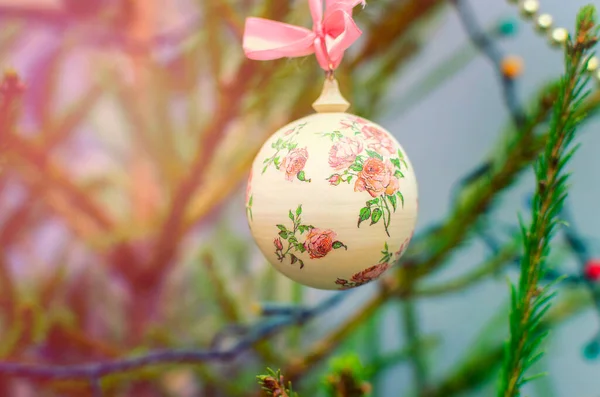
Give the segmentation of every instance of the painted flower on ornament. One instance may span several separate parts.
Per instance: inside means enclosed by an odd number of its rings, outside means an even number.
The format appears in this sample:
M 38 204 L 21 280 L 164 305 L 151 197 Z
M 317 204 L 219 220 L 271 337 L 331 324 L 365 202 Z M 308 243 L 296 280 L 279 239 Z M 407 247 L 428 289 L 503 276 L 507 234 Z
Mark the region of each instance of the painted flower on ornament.
M 304 170 L 308 157 L 308 153 L 306 148 L 298 148 L 297 138 L 300 132 L 307 124 L 306 122 L 295 126 L 284 132 L 273 141 L 270 146 L 274 149 L 274 153 L 269 157 L 263 160 L 262 175 L 272 166 L 277 170 L 284 172 L 286 180 L 293 181 L 294 177 L 303 182 L 311 182 L 311 179 L 307 179 Z
M 281 164 L 281 168 L 285 175 L 286 180 L 291 181 L 296 177 L 302 172 L 306 164 L 308 157 L 308 152 L 306 148 L 296 148 L 291 150 L 287 156 L 283 160 Z
M 370 267 L 353 275 L 350 280 L 347 280 L 338 278 L 335 283 L 339 285 L 341 290 L 345 290 L 357 287 L 368 283 L 379 278 L 390 267 L 389 263 L 381 263 Z
M 357 138 L 343 137 L 331 147 L 329 154 L 329 160 L 328 160 L 330 167 L 338 171 L 348 168 L 355 162 L 357 155 L 363 151 L 363 144 Z
M 350 117 L 346 119 L 341 121 L 342 129 L 356 129 L 360 126 L 365 125 L 369 122 L 368 121 L 362 118 L 356 116 L 354 117 Z
M 295 211 L 289 210 L 288 217 L 292 222 L 291 228 L 281 223 L 276 225 L 279 237 L 274 238 L 275 254 L 278 260 L 282 262 L 288 257 L 292 265 L 298 263 L 301 270 L 304 266 L 304 262 L 301 258 L 304 253 L 308 252 L 310 259 L 316 259 L 324 257 L 331 251 L 343 248 L 347 251 L 348 247 L 340 241 L 336 240 L 337 234 L 333 230 L 327 229 L 322 229 L 303 223 L 302 218 L 302 205 L 298 205 Z M 287 248 L 284 249 L 284 241 L 287 242 Z M 304 239 L 303 243 L 298 239 Z
M 389 160 L 383 161 L 377 158 L 370 157 L 365 161 L 362 169 L 357 176 L 358 178 L 355 183 L 354 190 L 358 192 L 366 191 L 373 197 L 378 197 L 384 195 L 393 195 L 399 188 L 399 180 L 394 174 L 394 168 L 392 164 Z
M 364 125 L 361 130 L 363 135 L 366 140 L 371 141 L 367 146 L 372 149 L 378 152 L 391 155 L 395 153 L 395 144 L 387 133 L 374 126 Z
M 315 228 L 308 233 L 304 246 L 309 255 L 311 259 L 322 258 L 333 249 L 333 246 L 335 239 L 337 236 L 335 232 L 329 229 L 324 230 Z
M 274 244 L 277 250 L 282 250 L 283 248 L 283 244 L 281 238 L 278 238 L 274 239 Z
M 335 175 L 330 176 L 328 180 L 331 185 L 335 186 L 339 185 L 342 181 L 342 177 L 338 174 L 333 174 Z
M 409 237 L 405 239 L 405 240 L 401 245 L 399 249 L 395 252 L 395 256 L 398 258 L 403 255 L 407 248 L 414 234 L 414 230 Z

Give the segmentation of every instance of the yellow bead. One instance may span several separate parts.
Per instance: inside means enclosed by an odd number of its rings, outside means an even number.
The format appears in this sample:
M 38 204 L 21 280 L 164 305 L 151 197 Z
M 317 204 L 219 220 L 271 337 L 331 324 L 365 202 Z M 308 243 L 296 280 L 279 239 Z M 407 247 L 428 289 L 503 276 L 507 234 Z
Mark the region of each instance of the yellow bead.
M 598 68 L 600 66 L 600 62 L 598 58 L 595 56 L 591 58 L 590 58 L 587 64 L 587 71 L 591 73 L 595 72 Z
M 539 11 L 540 5 L 539 1 L 537 0 L 523 0 L 520 4 L 520 9 L 522 14 L 526 17 L 532 17 Z
M 552 44 L 557 46 L 561 46 L 565 44 L 568 38 L 569 34 L 568 30 L 564 28 L 556 28 L 551 32 L 550 39 Z
M 522 73 L 524 69 L 524 63 L 521 57 L 515 56 L 506 56 L 501 63 L 501 68 L 502 72 L 507 78 L 512 79 L 519 77 Z
M 536 29 L 541 32 L 546 32 L 552 27 L 553 23 L 553 17 L 549 14 L 540 14 L 536 19 Z

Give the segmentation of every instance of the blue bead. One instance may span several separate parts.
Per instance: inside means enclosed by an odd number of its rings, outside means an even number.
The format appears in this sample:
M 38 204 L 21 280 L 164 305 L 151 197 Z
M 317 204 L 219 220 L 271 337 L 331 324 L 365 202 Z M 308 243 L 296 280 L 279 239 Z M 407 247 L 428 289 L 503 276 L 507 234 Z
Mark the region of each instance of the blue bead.
M 585 346 L 584 350 L 584 354 L 585 358 L 589 360 L 593 360 L 597 359 L 600 354 L 600 344 L 598 340 L 593 340 Z
M 507 18 L 499 21 L 499 22 L 496 28 L 498 34 L 502 36 L 511 36 L 515 35 L 518 31 L 518 20 L 514 18 Z

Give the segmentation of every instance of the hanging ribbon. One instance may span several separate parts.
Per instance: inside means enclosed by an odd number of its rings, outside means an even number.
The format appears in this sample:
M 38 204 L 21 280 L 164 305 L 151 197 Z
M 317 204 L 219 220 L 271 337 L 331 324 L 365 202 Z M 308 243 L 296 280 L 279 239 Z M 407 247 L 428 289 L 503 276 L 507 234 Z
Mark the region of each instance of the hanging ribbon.
M 243 39 L 243 48 L 247 57 L 254 60 L 270 60 L 287 57 L 299 57 L 309 55 L 314 53 L 321 68 L 329 72 L 335 70 L 339 65 L 346 49 L 350 47 L 360 36 L 362 32 L 356 25 L 352 17 L 352 9 L 359 4 L 365 5 L 365 0 L 325 0 L 325 7 L 323 11 L 323 0 L 308 0 L 313 21 L 313 31 L 305 28 L 271 20 L 253 17 L 247 18 Z

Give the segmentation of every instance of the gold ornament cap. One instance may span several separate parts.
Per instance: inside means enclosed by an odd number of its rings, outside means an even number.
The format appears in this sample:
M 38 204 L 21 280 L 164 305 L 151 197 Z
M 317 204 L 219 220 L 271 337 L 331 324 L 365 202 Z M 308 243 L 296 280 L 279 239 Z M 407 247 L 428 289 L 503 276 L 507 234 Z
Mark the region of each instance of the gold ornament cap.
M 345 112 L 350 107 L 350 103 L 344 98 L 340 92 L 338 83 L 336 79 L 332 77 L 325 78 L 325 80 L 322 92 L 318 99 L 312 104 L 313 109 L 318 113 L 332 113 Z

